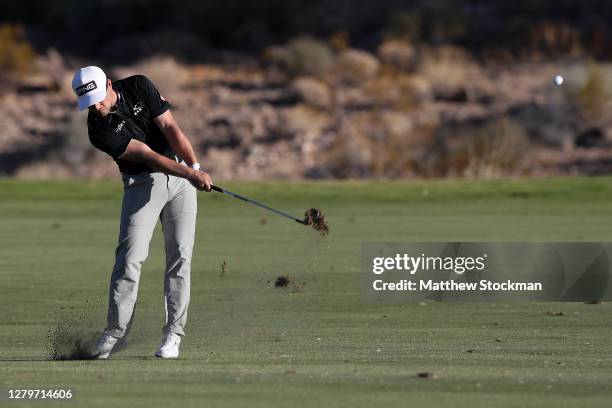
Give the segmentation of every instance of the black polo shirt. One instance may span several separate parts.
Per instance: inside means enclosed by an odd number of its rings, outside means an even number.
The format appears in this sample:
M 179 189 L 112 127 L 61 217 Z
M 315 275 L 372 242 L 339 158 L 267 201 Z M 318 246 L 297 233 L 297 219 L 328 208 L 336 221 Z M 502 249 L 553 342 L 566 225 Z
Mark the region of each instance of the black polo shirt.
M 90 111 L 87 122 L 90 141 L 95 147 L 108 154 L 115 160 L 122 174 L 135 174 L 155 171 L 147 165 L 120 159 L 119 158 L 125 151 L 131 139 L 135 139 L 148 145 L 154 151 L 165 156 L 172 156 L 172 151 L 165 137 L 153 119 L 170 109 L 170 104 L 161 96 L 152 82 L 146 77 L 142 75 L 135 75 L 113 83 L 113 88 L 118 94 L 118 99 L 115 111 L 103 118 Z

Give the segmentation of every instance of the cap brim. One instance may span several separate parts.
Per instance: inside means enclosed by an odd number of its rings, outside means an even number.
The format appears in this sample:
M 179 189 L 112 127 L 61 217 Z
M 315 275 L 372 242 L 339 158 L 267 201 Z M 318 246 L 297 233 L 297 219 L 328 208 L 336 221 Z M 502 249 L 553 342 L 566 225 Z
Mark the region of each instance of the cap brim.
M 81 111 L 91 106 L 104 100 L 106 96 L 106 89 L 102 89 L 96 90 L 88 93 L 78 98 L 78 109 Z

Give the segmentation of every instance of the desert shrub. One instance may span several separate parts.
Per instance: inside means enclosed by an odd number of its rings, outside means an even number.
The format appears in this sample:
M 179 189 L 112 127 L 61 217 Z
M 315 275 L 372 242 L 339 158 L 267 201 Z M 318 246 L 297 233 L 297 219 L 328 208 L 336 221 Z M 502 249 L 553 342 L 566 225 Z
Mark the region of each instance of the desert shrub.
M 376 57 L 366 52 L 352 49 L 348 49 L 339 54 L 335 68 L 337 77 L 342 81 L 349 84 L 356 85 L 373 78 L 376 77 L 379 71 L 380 64 Z
M 376 113 L 373 117 L 374 122 L 378 123 L 382 132 L 377 139 L 369 139 L 373 142 L 371 147 L 375 153 L 375 157 L 372 163 L 372 173 L 375 177 L 398 178 L 409 176 L 432 176 L 432 164 L 429 159 L 428 153 L 431 149 L 434 142 L 432 127 L 423 124 L 417 125 L 403 112 L 389 111 Z
M 612 68 L 607 64 L 591 62 L 572 65 L 566 72 L 566 80 L 563 89 L 566 102 L 575 107 L 582 116 L 589 120 L 596 120 L 603 119 L 609 116 L 608 112 L 610 108 L 610 97 L 612 94 Z
M 165 56 L 155 56 L 131 66 L 121 67 L 116 68 L 113 72 L 115 76 L 119 79 L 132 75 L 139 74 L 146 75 L 157 87 L 161 93 L 170 95 L 175 94 L 190 81 L 190 73 L 188 68 L 184 65 L 176 61 L 173 57 Z
M 347 117 L 340 121 L 338 125 L 338 132 L 334 132 L 333 137 L 324 147 L 318 157 L 318 161 L 316 170 L 311 170 L 311 176 L 321 177 L 325 178 L 329 177 L 338 178 L 364 178 L 371 177 L 372 173 L 372 164 L 375 156 L 371 147 L 372 141 L 368 140 L 368 136 L 362 127 Z
M 292 40 L 288 45 L 287 66 L 288 73 L 293 77 L 300 76 L 308 76 L 323 77 L 328 71 L 333 63 L 333 55 L 329 46 L 321 41 L 309 38 L 300 38 Z
M 268 140 L 276 138 L 277 139 L 283 138 L 289 140 L 306 135 L 318 135 L 325 129 L 332 125 L 332 119 L 328 112 L 318 109 L 314 109 L 309 106 L 299 105 L 291 108 L 284 109 L 279 113 L 277 122 L 270 127 L 271 134 L 268 135 Z
M 50 48 L 45 54 L 40 56 L 37 60 L 37 72 L 46 75 L 52 83 L 51 88 L 57 91 L 61 91 L 67 95 L 73 96 L 74 94 L 71 87 L 72 73 L 66 67 L 65 61 L 62 55 L 54 48 Z
M 602 70 L 595 65 L 591 65 L 586 81 L 579 90 L 577 96 L 578 101 L 583 111 L 590 117 L 597 117 L 601 116 L 607 103 L 608 99 L 604 74 Z
M 340 121 L 337 132 L 320 154 L 320 163 L 316 174 L 324 177 L 347 178 L 364 178 L 368 177 L 389 178 L 399 178 L 409 176 L 425 176 L 436 175 L 429 152 L 434 141 L 433 127 L 425 125 L 416 125 L 405 113 L 394 111 L 371 111 L 349 117 L 345 117 Z
M 20 25 L 2 24 L 0 27 L 0 69 L 11 73 L 22 74 L 33 70 L 36 60 L 36 55 L 34 50 L 25 37 L 24 27 Z
M 289 66 L 290 54 L 289 48 L 284 46 L 271 46 L 264 49 L 261 54 L 261 60 L 266 67 L 271 67 L 286 70 L 288 70 Z
M 416 55 L 414 47 L 407 41 L 391 40 L 382 43 L 379 47 L 377 52 L 380 59 L 384 66 L 393 70 L 393 71 L 406 72 L 411 72 L 415 69 L 416 59 Z
M 565 87 L 566 95 L 574 106 L 575 105 L 585 118 L 592 120 L 602 119 L 610 108 L 610 97 L 612 90 L 612 69 L 607 65 L 591 62 L 586 64 L 580 65 L 571 70 Z
M 367 82 L 364 86 L 366 93 L 374 99 L 379 106 L 384 107 L 389 107 L 398 110 L 410 110 L 422 103 L 432 99 L 432 92 L 431 85 L 424 77 L 415 75 L 385 75 Z
M 556 55 L 577 55 L 581 53 L 582 49 L 581 45 L 580 32 L 576 29 L 565 23 L 558 22 L 544 21 L 533 25 L 529 37 L 530 42 L 529 46 L 530 50 L 536 57 Z
M 508 175 L 518 174 L 526 170 L 530 145 L 528 135 L 524 127 L 517 121 L 502 117 L 459 125 L 453 124 L 441 129 L 438 135 L 438 140 L 432 153 L 436 155 L 443 171 L 446 175 L 488 179 Z
M 393 15 L 388 26 L 384 32 L 386 38 L 405 39 L 409 40 L 413 43 L 421 43 L 444 44 L 453 43 L 463 38 L 466 34 L 468 30 L 468 22 L 464 14 L 459 10 L 455 1 L 451 0 L 435 0 L 422 3 L 411 10 L 398 13 Z
M 344 31 L 338 31 L 333 33 L 329 38 L 329 42 L 334 51 L 339 52 L 349 49 L 350 43 L 350 35 L 348 31 L 342 30 Z
M 467 99 L 466 83 L 468 72 L 476 67 L 474 63 L 467 53 L 457 47 L 444 46 L 442 47 L 424 49 L 418 70 L 418 72 L 428 80 L 436 97 L 440 99 L 457 100 Z

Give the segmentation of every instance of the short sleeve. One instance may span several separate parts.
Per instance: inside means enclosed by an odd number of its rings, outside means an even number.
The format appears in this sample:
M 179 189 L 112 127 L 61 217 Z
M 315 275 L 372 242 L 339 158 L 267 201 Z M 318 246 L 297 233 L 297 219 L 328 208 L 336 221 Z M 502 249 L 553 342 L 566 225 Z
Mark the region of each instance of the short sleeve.
M 89 128 L 89 138 L 93 146 L 109 155 L 114 159 L 118 159 L 125 151 L 131 139 L 130 137 L 124 134 L 118 134 L 113 132 L 96 130 Z
M 145 76 L 139 74 L 137 82 L 138 90 L 149 110 L 152 119 L 157 117 L 169 110 L 171 106 L 169 102 L 162 97 L 152 81 Z

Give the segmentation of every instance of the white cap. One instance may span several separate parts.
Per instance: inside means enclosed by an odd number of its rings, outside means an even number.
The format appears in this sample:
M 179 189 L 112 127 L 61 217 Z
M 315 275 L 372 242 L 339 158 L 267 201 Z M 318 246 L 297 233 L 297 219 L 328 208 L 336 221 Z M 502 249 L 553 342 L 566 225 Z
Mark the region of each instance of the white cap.
M 102 101 L 106 96 L 106 76 L 102 69 L 96 66 L 89 66 L 80 69 L 76 72 L 72 81 L 72 86 L 73 90 L 78 97 L 78 109 L 83 110 L 93 105 Z

